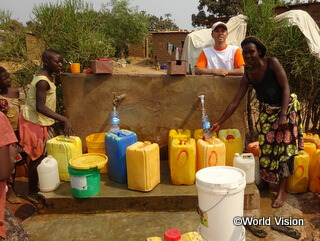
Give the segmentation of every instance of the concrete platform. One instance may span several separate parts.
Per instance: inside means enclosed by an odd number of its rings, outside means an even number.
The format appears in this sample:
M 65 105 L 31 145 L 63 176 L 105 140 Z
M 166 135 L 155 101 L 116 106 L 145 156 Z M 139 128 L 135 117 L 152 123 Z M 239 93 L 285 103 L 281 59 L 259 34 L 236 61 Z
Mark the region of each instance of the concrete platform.
M 71 193 L 71 187 L 69 182 L 63 182 L 55 191 L 41 194 L 45 196 L 48 207 L 44 213 L 86 213 L 135 211 L 196 211 L 198 203 L 197 190 L 195 185 L 188 186 L 184 185 L 178 186 L 171 183 L 168 164 L 167 161 L 161 161 L 161 183 L 149 192 L 144 192 L 134 191 L 127 188 L 127 184 L 119 184 L 109 179 L 107 174 L 101 174 L 101 188 L 100 193 L 92 197 L 83 199 L 79 198 L 74 198 Z M 260 205 L 260 197 L 259 192 L 255 184 L 250 184 L 245 188 L 244 207 L 245 210 L 259 209 Z

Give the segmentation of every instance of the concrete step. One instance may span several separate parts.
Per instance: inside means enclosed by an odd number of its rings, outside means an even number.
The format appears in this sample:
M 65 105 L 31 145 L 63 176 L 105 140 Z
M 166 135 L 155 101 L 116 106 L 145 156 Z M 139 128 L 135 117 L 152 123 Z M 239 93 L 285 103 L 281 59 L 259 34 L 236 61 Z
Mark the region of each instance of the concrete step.
M 71 189 L 70 182 L 62 182 L 55 191 L 46 193 L 40 193 L 45 196 L 48 207 L 43 213 L 89 213 L 122 211 L 187 211 L 196 210 L 198 203 L 197 190 L 195 184 L 190 186 L 184 185 L 172 185 L 170 178 L 169 169 L 167 161 L 161 161 L 161 183 L 149 192 L 141 192 L 128 189 L 127 184 L 119 184 L 109 179 L 107 174 L 101 174 L 101 189 L 99 194 L 89 198 L 74 198 L 71 193 Z M 245 189 L 244 206 L 244 210 L 259 209 L 260 205 L 260 195 L 255 184 L 249 184 Z

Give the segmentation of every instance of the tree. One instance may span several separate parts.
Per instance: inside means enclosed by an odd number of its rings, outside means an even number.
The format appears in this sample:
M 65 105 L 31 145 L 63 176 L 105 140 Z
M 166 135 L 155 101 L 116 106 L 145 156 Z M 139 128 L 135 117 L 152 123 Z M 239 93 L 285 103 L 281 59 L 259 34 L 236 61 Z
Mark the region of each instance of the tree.
M 172 15 L 170 14 L 165 14 L 164 17 L 160 16 L 161 17 L 158 17 L 154 15 L 147 14 L 146 16 L 149 18 L 150 25 L 149 29 L 150 31 L 165 30 L 179 30 L 179 27 L 175 24 L 171 18 Z
M 91 60 L 98 58 L 108 58 L 113 56 L 114 52 L 110 39 L 107 37 L 103 30 L 99 13 L 93 10 L 92 4 L 87 3 L 82 0 L 65 0 L 62 2 L 46 3 L 38 5 L 33 8 L 33 13 L 34 17 L 28 25 L 36 36 L 45 43 L 45 47 L 49 47 L 59 50 L 63 55 L 67 61 L 80 62 L 83 68 L 90 67 Z
M 103 5 L 101 13 L 106 19 L 102 22 L 103 30 L 108 38 L 112 40 L 112 44 L 115 48 L 115 55 L 118 57 L 122 57 L 127 56 L 128 52 L 128 44 L 134 44 L 141 43 L 144 38 L 148 36 L 149 21 L 146 15 L 138 11 L 137 7 L 129 8 L 129 4 L 128 0 L 111 0 L 111 3 L 107 5 Z M 108 8 L 109 5 L 112 8 Z
M 2 43 L 0 46 L 0 59 L 8 61 L 12 61 L 18 58 L 26 59 L 26 43 L 25 38 L 26 30 L 20 22 L 11 19 L 11 13 L 8 11 L 0 10 L 0 38 Z
M 197 15 L 193 14 L 192 15 L 192 26 L 197 27 L 206 25 L 206 19 L 210 21 L 208 22 L 214 22 L 208 19 L 216 18 L 229 17 L 238 14 L 240 9 L 241 9 L 241 0 L 199 0 L 199 4 L 198 8 L 199 12 Z

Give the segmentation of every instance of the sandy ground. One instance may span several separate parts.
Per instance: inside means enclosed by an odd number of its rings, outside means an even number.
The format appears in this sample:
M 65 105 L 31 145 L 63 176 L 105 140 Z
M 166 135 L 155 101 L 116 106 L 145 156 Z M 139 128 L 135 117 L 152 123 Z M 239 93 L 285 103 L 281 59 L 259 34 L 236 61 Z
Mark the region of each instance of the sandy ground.
M 114 63 L 114 74 L 166 74 L 168 70 L 159 69 L 161 70 L 156 70 L 155 68 L 154 61 L 153 61 L 149 59 L 137 58 L 134 57 L 130 58 L 129 56 L 128 60 L 132 61 L 131 62 L 130 64 L 121 64 L 125 62 L 124 60 L 120 61 Z
M 121 59 L 118 61 L 114 61 L 114 73 L 112 74 L 166 74 L 166 70 L 160 69 L 161 70 L 156 70 L 155 68 L 154 61 L 147 59 L 135 57 L 130 57 L 126 59 L 131 62 L 129 63 L 131 64 L 127 64 L 125 59 Z M 8 72 L 13 72 L 19 69 L 19 66 L 14 63 L 10 62 L 0 62 L 0 66 L 4 67 Z

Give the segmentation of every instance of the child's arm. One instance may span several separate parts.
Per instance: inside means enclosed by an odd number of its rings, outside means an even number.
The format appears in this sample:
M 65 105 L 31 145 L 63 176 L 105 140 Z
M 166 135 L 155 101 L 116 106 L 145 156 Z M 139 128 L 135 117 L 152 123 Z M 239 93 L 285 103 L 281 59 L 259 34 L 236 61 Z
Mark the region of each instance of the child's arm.
M 1 126 L 0 131 L 0 181 L 3 181 L 9 178 L 12 173 L 13 169 L 13 162 L 11 162 L 10 156 L 9 145 L 13 143 L 17 142 L 17 140 L 8 120 L 4 114 L 0 112 L 0 122 Z
M 0 172 L 0 181 L 3 181 L 7 179 L 11 176 L 13 169 L 13 163 L 11 162 L 9 149 L 9 145 L 5 145 L 5 146 L 0 147 L 0 167 L 1 165 Z
M 46 99 L 46 92 L 50 87 L 46 80 L 40 80 L 36 85 L 36 110 L 40 113 L 46 116 L 62 122 L 64 123 L 64 134 L 68 136 L 73 134 L 71 123 L 68 118 L 65 117 L 55 112 L 50 109 L 45 105 Z

